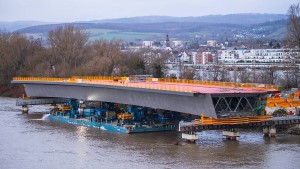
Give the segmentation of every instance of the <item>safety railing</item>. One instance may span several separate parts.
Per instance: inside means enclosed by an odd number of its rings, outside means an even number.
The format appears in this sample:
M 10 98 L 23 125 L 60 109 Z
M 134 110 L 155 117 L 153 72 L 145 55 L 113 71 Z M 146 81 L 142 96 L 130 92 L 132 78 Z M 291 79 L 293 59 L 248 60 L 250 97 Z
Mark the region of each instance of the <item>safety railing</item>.
M 52 82 L 68 82 L 73 81 L 69 78 L 58 78 L 42 77 L 13 77 L 13 81 L 37 81 Z
M 126 77 L 97 77 L 93 77 L 81 76 L 83 77 L 78 76 L 74 76 L 70 78 L 58 78 L 38 77 L 14 77 L 13 80 L 16 81 L 29 81 L 50 82 L 61 82 L 74 83 L 95 84 L 110 86 L 119 86 L 131 88 L 141 88 L 146 89 L 161 90 L 178 92 L 182 92 L 193 93 L 193 87 L 189 86 L 171 84 L 153 83 L 145 83 L 125 82 Z
M 179 79 L 161 78 L 157 78 L 154 80 L 160 82 L 173 83 L 192 84 L 208 86 L 221 86 L 233 88 L 248 88 L 258 90 L 279 91 L 279 87 L 275 85 L 267 84 L 246 83 L 225 82 L 211 81 L 190 80 L 184 79 Z M 151 79 L 147 79 L 147 81 L 151 81 Z
M 133 83 L 129 82 L 129 83 L 122 81 L 117 81 L 99 80 L 81 79 L 80 78 L 80 83 L 91 84 L 95 84 L 111 86 L 119 86 L 131 88 L 141 88 L 146 89 L 161 90 L 170 91 L 183 92 L 194 93 L 193 91 L 193 87 L 189 86 L 179 85 L 170 84 L 156 83 Z
M 115 81 L 119 81 L 126 80 L 127 77 L 121 77 L 105 76 L 72 76 L 71 78 L 77 79 L 92 80 L 104 80 Z
M 81 83 L 112 85 L 130 87 L 147 88 L 159 90 L 179 91 L 182 92 L 193 92 L 194 87 L 201 86 L 216 86 L 230 88 L 247 88 L 257 90 L 266 90 L 270 91 L 274 90 L 274 91 L 278 90 L 278 86 L 272 85 L 257 84 L 245 83 L 221 82 L 213 81 L 207 81 L 193 80 L 179 79 L 157 78 L 147 78 L 145 81 L 149 83 L 143 83 L 126 82 L 127 77 L 121 77 L 99 76 L 73 76 L 70 78 L 61 78 L 39 77 L 14 77 L 13 80 L 16 81 L 34 81 L 57 82 Z M 177 84 L 194 84 L 192 85 L 175 85 Z M 164 82 L 162 83 L 150 83 L 151 82 Z

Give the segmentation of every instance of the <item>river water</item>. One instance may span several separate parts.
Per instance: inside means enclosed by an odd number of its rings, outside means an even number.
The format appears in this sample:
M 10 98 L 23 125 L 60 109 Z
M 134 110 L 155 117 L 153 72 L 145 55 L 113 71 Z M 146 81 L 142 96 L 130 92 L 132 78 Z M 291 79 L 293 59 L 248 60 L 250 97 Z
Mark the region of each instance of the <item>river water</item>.
M 223 139 L 221 131 L 206 131 L 199 134 L 200 140 L 195 144 L 187 144 L 180 139 L 180 135 L 176 132 L 165 132 L 134 134 L 121 134 L 90 128 L 46 120 L 42 120 L 43 114 L 40 112 L 47 112 L 48 106 L 36 106 L 30 107 L 30 113 L 27 115 L 22 114 L 19 107 L 15 106 L 15 99 L 0 97 L 0 169 L 33 169 L 37 168 L 41 169 L 66 168 L 78 169 L 85 168 L 147 168 L 151 169 L 162 168 L 221 168 L 266 168 L 279 169 L 300 168 L 300 136 L 294 136 L 286 134 L 278 134 L 276 138 L 263 138 L 261 132 L 257 131 L 241 131 L 239 141 L 228 141 Z M 179 139 L 179 145 L 172 144 Z

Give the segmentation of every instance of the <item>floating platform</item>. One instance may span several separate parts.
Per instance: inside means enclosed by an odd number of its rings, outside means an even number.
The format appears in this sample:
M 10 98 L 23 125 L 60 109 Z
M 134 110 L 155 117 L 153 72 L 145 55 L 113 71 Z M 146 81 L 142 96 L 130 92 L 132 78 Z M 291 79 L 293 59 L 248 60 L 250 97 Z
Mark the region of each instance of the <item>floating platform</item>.
M 127 124 L 121 125 L 117 125 L 117 123 L 113 122 L 102 122 L 104 123 L 93 122 L 86 118 L 80 118 L 76 119 L 72 118 L 69 118 L 69 116 L 57 116 L 49 114 L 45 119 L 47 119 L 60 122 L 73 124 L 78 125 L 85 126 L 93 128 L 98 128 L 104 130 L 121 133 L 127 134 L 132 133 L 137 133 L 152 132 L 165 131 L 169 131 L 176 130 L 178 126 L 179 125 L 173 124 L 168 124 L 148 125 L 138 125 L 140 124 L 132 125 Z

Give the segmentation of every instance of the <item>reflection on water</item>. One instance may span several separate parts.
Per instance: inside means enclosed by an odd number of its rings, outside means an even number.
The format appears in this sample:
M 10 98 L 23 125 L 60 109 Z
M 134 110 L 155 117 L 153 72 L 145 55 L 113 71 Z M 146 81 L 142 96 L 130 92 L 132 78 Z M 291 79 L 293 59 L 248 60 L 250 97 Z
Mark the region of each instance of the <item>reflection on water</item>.
M 300 136 L 294 136 L 283 134 L 277 135 L 276 139 L 270 138 L 263 138 L 261 132 L 255 131 L 241 131 L 241 136 L 238 141 L 228 141 L 223 139 L 221 131 L 207 131 L 199 133 L 200 140 L 195 144 L 186 144 L 180 139 L 180 135 L 176 132 L 166 132 L 131 134 L 125 134 L 113 133 L 97 129 L 78 126 L 45 120 L 41 120 L 44 114 L 38 112 L 48 112 L 48 106 L 38 106 L 30 107 L 30 114 L 26 115 L 21 114 L 20 108 L 15 106 L 15 99 L 0 98 L 1 107 L 0 108 L 0 130 L 1 134 L 0 145 L 0 168 L 26 168 L 30 169 L 35 168 L 299 168 L 300 164 L 299 156 L 300 154 Z M 177 146 L 172 144 L 179 139 L 181 144 Z

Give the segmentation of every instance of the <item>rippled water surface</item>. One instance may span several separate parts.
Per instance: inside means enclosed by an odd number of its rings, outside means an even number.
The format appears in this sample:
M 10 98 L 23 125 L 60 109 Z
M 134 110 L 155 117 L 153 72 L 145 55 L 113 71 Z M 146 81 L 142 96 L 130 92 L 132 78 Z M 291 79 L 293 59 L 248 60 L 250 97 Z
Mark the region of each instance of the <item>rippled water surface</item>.
M 43 168 L 41 169 L 66 168 L 150 168 L 221 168 L 268 168 L 277 169 L 300 168 L 300 136 L 293 136 L 285 134 L 278 134 L 276 138 L 263 138 L 261 132 L 257 131 L 241 131 L 239 141 L 227 141 L 223 139 L 221 131 L 206 131 L 199 134 L 200 140 L 195 144 L 187 144 L 180 140 L 180 135 L 176 132 L 165 132 L 134 134 L 123 134 L 113 133 L 96 129 L 50 121 L 42 120 L 43 114 L 40 112 L 47 112 L 48 106 L 38 106 L 30 107 L 30 113 L 26 115 L 20 113 L 20 107 L 15 107 L 15 99 L 0 97 L 0 169 L 7 169 L 14 168 L 26 169 Z M 177 140 L 179 140 L 179 145 L 173 145 Z

